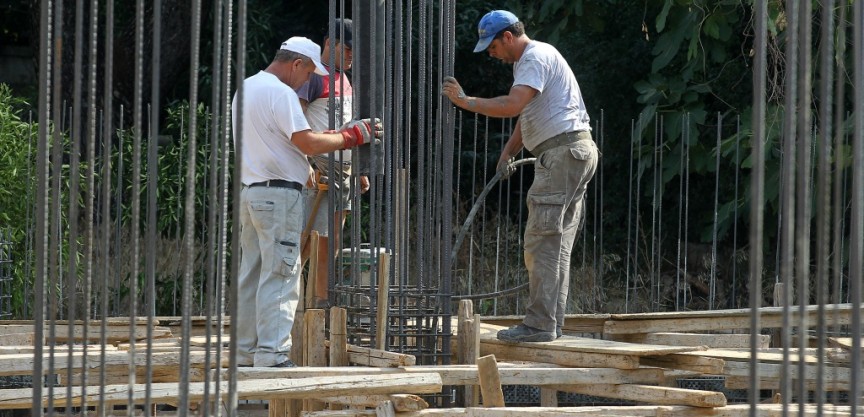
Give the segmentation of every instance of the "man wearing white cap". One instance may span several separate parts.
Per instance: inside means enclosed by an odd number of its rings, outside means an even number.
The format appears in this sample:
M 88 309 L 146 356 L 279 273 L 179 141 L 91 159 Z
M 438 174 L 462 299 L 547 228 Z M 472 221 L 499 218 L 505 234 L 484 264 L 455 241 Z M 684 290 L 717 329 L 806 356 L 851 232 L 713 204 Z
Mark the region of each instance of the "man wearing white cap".
M 360 146 L 383 136 L 380 123 L 372 123 L 368 119 L 351 121 L 342 130 L 318 133 L 311 130 L 301 108 L 296 91 L 309 79 L 311 72 L 326 75 L 327 71 L 320 61 L 320 47 L 307 38 L 293 37 L 282 43 L 273 60 L 266 69 L 244 80 L 242 87 L 242 100 L 235 94 L 232 109 L 235 148 L 240 147 L 242 190 L 240 196 L 240 269 L 237 283 L 239 294 L 235 323 L 238 328 L 238 366 L 294 367 L 294 363 L 289 359 L 291 347 L 291 331 L 299 298 L 300 272 L 300 239 L 304 211 L 303 186 L 309 178 L 310 168 L 307 156 Z
M 467 96 L 454 78 L 446 77 L 441 92 L 459 107 L 493 117 L 519 117 L 511 137 L 506 144 L 499 159 L 498 168 L 506 179 L 515 169 L 509 162 L 524 146 L 536 157 L 534 179 L 527 196 L 528 217 L 525 229 L 524 246 L 525 262 L 529 277 L 529 297 L 524 323 L 498 332 L 497 339 L 514 342 L 548 342 L 560 337 L 569 291 L 570 258 L 573 245 L 584 219 L 584 194 L 596 168 L 599 153 L 590 133 L 590 120 L 576 79 L 566 60 L 552 45 L 529 39 L 520 20 L 510 11 L 496 10 L 486 14 L 478 24 L 479 40 L 473 52 L 488 51 L 489 56 L 513 65 L 514 81 L 508 94 L 488 99 Z

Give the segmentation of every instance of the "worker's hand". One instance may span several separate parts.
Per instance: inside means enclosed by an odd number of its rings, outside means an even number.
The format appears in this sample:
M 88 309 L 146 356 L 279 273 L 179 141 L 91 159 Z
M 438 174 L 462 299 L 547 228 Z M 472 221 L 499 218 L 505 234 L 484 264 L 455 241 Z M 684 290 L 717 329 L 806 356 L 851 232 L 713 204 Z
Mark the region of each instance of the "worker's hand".
M 514 158 L 510 157 L 512 158 L 504 159 L 505 158 L 500 159 L 497 165 L 497 172 L 501 173 L 500 180 L 504 180 L 509 178 L 516 171 L 516 167 L 514 164 Z
M 361 194 L 366 193 L 370 188 L 370 184 L 369 179 L 367 176 L 363 175 L 364 176 L 360 176 L 360 188 Z
M 442 94 L 448 97 L 451 101 L 455 103 L 464 101 L 467 97 L 462 88 L 458 82 L 454 77 L 450 76 L 446 76 L 443 80 L 442 87 Z
M 343 149 L 347 149 L 369 143 L 373 140 L 383 138 L 383 126 L 378 118 L 373 119 L 353 120 L 345 124 L 338 132 L 342 134 L 344 142 Z

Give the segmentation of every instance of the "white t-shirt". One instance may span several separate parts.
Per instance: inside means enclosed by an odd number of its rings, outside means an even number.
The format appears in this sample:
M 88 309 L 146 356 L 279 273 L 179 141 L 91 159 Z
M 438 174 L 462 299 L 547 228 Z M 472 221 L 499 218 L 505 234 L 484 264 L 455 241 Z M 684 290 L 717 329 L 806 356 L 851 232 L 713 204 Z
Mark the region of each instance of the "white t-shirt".
M 522 56 L 514 65 L 514 79 L 513 86 L 524 85 L 535 89 L 539 93 L 525 106 L 520 115 L 520 122 L 524 146 L 530 151 L 547 139 L 562 133 L 581 130 L 590 130 L 590 120 L 576 78 L 563 56 L 551 45 L 537 41 L 531 41 L 524 51 Z
M 309 178 L 310 166 L 306 156 L 291 141 L 291 136 L 296 132 L 310 129 L 294 90 L 282 82 L 273 74 L 263 71 L 244 80 L 243 121 L 243 139 L 241 181 L 245 185 L 268 180 L 287 180 L 305 184 Z M 232 118 L 235 146 L 237 138 L 237 93 L 232 102 Z

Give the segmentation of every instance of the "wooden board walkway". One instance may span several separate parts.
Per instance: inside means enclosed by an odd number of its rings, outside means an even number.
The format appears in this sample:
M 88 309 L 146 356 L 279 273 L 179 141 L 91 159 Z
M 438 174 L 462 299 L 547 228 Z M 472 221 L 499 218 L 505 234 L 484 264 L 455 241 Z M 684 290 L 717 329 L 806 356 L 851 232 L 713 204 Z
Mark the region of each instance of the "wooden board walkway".
M 262 400 L 275 398 L 288 399 L 300 399 L 309 397 L 346 396 L 361 391 L 366 394 L 401 394 L 405 393 L 422 394 L 440 393 L 442 387 L 440 375 L 433 373 L 413 374 L 338 376 L 314 378 L 257 380 L 239 381 L 236 386 L 239 399 Z M 107 404 L 126 404 L 130 397 L 136 403 L 143 403 L 147 397 L 147 386 L 143 384 L 136 384 L 130 393 L 128 385 L 110 385 L 105 387 L 105 394 L 102 400 Z M 33 403 L 33 389 L 0 389 L 0 409 L 28 409 Z M 178 383 L 157 383 L 149 385 L 150 399 L 153 403 L 166 403 L 175 402 L 178 396 Z M 215 385 L 206 386 L 202 383 L 189 383 L 187 394 L 190 401 L 203 401 L 205 391 L 213 395 L 217 390 Z M 61 407 L 67 404 L 66 389 L 56 389 L 52 400 L 55 407 Z M 83 401 L 81 387 L 72 387 L 72 396 L 68 398 L 73 406 L 80 406 Z M 87 390 L 86 403 L 94 405 L 100 401 L 100 393 L 91 387 Z M 228 382 L 218 385 L 219 391 L 223 396 L 228 394 Z M 43 405 L 48 406 L 48 394 L 44 389 L 41 400 Z

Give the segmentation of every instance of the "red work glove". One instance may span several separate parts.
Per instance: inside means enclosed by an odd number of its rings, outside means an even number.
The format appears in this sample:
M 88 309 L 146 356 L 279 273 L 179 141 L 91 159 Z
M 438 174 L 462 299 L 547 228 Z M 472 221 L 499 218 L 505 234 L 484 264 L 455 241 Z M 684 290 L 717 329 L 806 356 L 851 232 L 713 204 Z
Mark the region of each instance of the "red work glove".
M 383 136 L 383 127 L 379 118 L 373 119 L 353 120 L 345 124 L 338 132 L 342 134 L 344 142 L 343 149 L 347 149 L 369 143 L 374 139 L 381 139 Z

